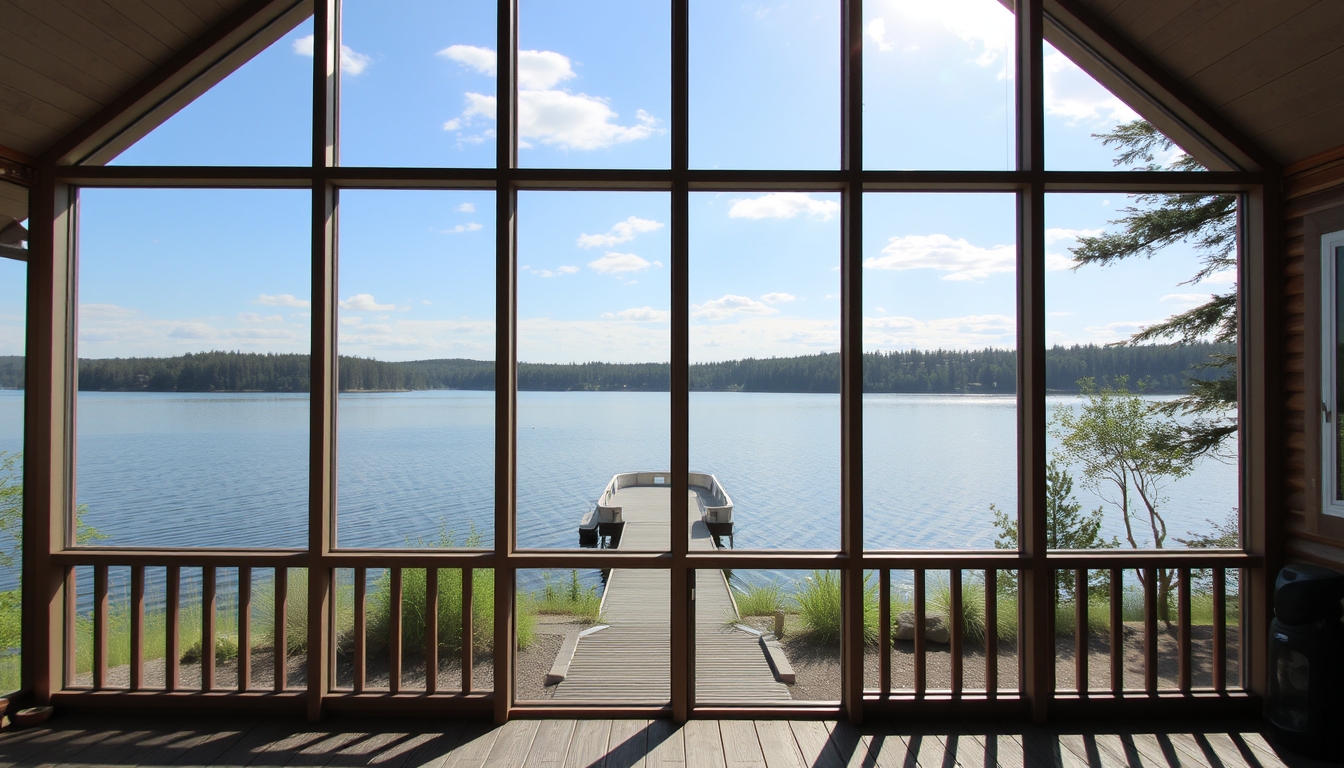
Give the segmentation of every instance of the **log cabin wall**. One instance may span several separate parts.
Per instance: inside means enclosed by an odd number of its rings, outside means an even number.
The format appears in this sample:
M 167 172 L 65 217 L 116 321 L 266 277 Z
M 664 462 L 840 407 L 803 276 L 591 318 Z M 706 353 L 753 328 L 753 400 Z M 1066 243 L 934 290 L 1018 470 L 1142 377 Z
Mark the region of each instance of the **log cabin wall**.
M 1286 463 L 1288 495 L 1282 527 L 1283 555 L 1284 562 L 1309 562 L 1344 570 L 1344 518 L 1322 514 L 1322 341 L 1322 295 L 1321 236 L 1344 229 L 1344 145 L 1305 159 L 1284 169 L 1285 222 L 1285 316 Z

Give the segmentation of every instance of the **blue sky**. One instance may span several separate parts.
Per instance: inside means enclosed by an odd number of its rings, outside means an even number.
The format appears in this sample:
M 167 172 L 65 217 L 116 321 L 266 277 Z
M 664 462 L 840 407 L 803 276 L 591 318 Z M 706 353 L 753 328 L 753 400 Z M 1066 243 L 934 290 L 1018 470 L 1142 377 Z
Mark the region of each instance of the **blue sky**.
M 309 195 L 301 191 L 85 190 L 81 201 L 80 354 L 86 357 L 177 354 L 208 349 L 307 352 Z M 394 360 L 494 356 L 494 199 L 491 193 L 369 190 L 341 194 L 341 352 Z M 661 193 L 524 192 L 519 203 L 519 357 L 525 361 L 661 361 L 669 359 L 669 196 Z M 345 2 L 343 21 L 342 164 L 485 167 L 494 163 L 495 21 L 493 2 Z M 520 10 L 520 162 L 528 167 L 665 168 L 670 162 L 670 31 L 668 2 L 551 2 L 524 0 Z M 1012 157 L 1012 18 L 996 0 L 873 0 L 865 4 L 865 165 L 879 169 L 1006 169 Z M 837 168 L 839 163 L 839 16 L 834 2 L 722 3 L 697 0 L 691 4 L 691 164 L 698 168 Z M 690 200 L 691 358 L 696 361 L 834 351 L 839 345 L 839 199 L 835 194 L 696 192 Z M 1012 195 L 872 194 L 865 196 L 864 283 L 865 349 L 966 348 L 1014 345 Z M 115 160 L 119 164 L 307 164 L 310 130 L 311 24 L 301 25 Z M 1068 250 L 1080 235 L 1100 233 L 1128 202 L 1124 195 L 1058 195 L 1047 200 L 1049 340 L 1060 343 L 1111 342 L 1229 286 L 1229 274 L 1196 286 L 1180 284 L 1197 270 L 1189 247 L 1171 247 L 1152 260 L 1073 271 Z M 1135 115 L 1055 50 L 1046 48 L 1047 166 L 1059 169 L 1110 169 L 1113 152 L 1091 136 Z M 21 354 L 22 266 L 12 265 L 0 275 L 0 354 Z

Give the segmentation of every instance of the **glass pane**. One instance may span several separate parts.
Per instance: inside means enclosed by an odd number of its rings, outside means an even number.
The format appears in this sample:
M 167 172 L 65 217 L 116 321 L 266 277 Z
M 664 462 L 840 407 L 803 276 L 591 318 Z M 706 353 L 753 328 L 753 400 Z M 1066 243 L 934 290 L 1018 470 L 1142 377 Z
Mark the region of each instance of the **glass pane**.
M 517 510 L 519 547 L 618 546 L 624 550 L 666 551 L 670 521 L 669 470 L 670 349 L 669 196 L 661 193 L 522 192 L 518 201 L 518 449 Z
M 670 700 L 670 655 L 671 627 L 668 617 L 671 576 L 667 570 L 622 568 L 606 570 L 518 571 L 516 696 L 517 700 L 596 701 L 664 703 Z
M 1043 42 L 1043 58 L 1045 111 L 1044 130 L 1046 168 L 1058 170 L 1204 170 L 1136 111 L 1110 91 L 1068 57 L 1049 44 Z
M 1010 195 L 974 194 L 936 195 L 869 194 L 864 197 L 864 478 L 865 548 L 990 549 L 1003 538 L 1002 515 L 1015 518 L 1017 499 L 1016 200 Z
M 745 571 L 695 570 L 695 703 L 724 703 L 778 705 L 796 701 L 837 701 L 840 696 L 841 586 L 838 571 Z M 867 597 L 876 601 L 876 583 Z M 876 635 L 875 620 L 869 629 Z
M 865 4 L 863 73 L 864 83 L 864 167 L 870 169 L 967 169 L 1000 170 L 1014 167 L 1014 23 L 1012 11 L 995 0 L 958 0 L 954 2 L 910 2 L 893 0 Z
M 303 547 L 307 543 L 309 376 L 310 192 L 298 190 L 152 190 L 88 189 L 81 191 L 78 331 L 77 496 L 82 522 L 77 538 L 85 543 L 121 546 L 220 546 Z
M 840 161 L 840 5 L 826 0 L 803 0 L 775 7 L 694 0 L 690 4 L 689 161 L 692 168 L 773 169 L 837 169 Z
M 670 8 L 667 0 L 632 3 L 615 0 L 578 0 L 559 4 L 548 0 L 523 0 L 518 8 L 519 162 L 524 167 L 609 168 L 666 168 L 670 166 Z
M 1335 277 L 1334 308 L 1336 324 L 1335 335 L 1335 370 L 1329 373 L 1334 377 L 1335 395 L 1335 409 L 1338 413 L 1340 404 L 1344 404 L 1344 246 L 1335 248 Z M 1336 447 L 1335 454 L 1337 464 L 1333 483 L 1335 500 L 1344 500 L 1344 430 L 1340 425 L 1340 419 L 1336 418 L 1333 422 L 1334 438 Z
M 478 192 L 351 190 L 341 192 L 339 340 L 340 367 L 337 543 L 343 547 L 489 547 L 493 545 L 495 286 L 494 194 Z
M 340 163 L 355 166 L 406 166 L 491 167 L 495 166 L 496 4 L 487 0 L 460 0 L 450 3 L 416 0 L 389 3 L 376 0 L 342 0 L 342 50 L 340 114 Z
M 243 65 L 112 160 L 112 165 L 201 165 L 308 166 L 312 160 L 313 25 L 308 19 Z
M 1135 196 L 1063 195 L 1047 198 L 1047 321 L 1048 433 L 1047 508 L 1054 525 L 1048 532 L 1052 549 L 1234 547 L 1238 545 L 1238 463 L 1236 434 L 1236 205 L 1233 196 Z M 1192 243 L 1174 237 L 1151 248 L 1130 248 L 1127 227 L 1155 225 L 1193 211 L 1209 220 Z M 1175 609 L 1175 594 L 1164 583 L 1159 601 L 1164 616 Z
M 22 471 L 25 349 L 27 262 L 0 257 L 0 692 L 7 693 L 20 688 L 21 650 L 21 604 L 20 577 L 22 561 L 21 543 L 23 507 Z
M 748 548 L 837 549 L 839 544 L 840 436 L 839 195 L 782 192 L 761 195 L 696 193 L 690 199 L 690 463 L 692 471 L 709 475 L 731 505 L 732 544 Z

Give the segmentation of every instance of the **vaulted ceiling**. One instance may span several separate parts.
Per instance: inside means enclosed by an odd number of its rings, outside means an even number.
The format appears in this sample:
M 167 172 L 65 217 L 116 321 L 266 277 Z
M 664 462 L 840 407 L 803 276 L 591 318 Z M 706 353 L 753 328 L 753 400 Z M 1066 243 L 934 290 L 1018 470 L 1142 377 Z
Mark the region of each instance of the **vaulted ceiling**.
M 0 0 L 0 180 L 0 223 L 0 230 L 12 220 L 26 218 L 26 171 L 39 157 L 76 152 L 75 138 L 85 143 L 85 161 L 102 161 L 120 145 L 117 138 L 79 131 L 116 111 L 140 114 L 113 127 L 122 135 L 141 135 L 286 31 L 308 13 L 312 0 Z M 1204 103 L 1215 122 L 1239 132 L 1279 164 L 1289 164 L 1344 143 L 1344 102 L 1344 3 L 1337 0 L 1046 0 L 1046 13 L 1090 21 L 1090 33 L 1066 24 L 1051 28 L 1052 41 L 1066 51 L 1107 39 L 1111 56 L 1118 49 L 1148 60 L 1137 75 L 1122 66 L 1111 76 L 1097 76 L 1123 96 L 1123 80 L 1142 88 L 1155 77 Z

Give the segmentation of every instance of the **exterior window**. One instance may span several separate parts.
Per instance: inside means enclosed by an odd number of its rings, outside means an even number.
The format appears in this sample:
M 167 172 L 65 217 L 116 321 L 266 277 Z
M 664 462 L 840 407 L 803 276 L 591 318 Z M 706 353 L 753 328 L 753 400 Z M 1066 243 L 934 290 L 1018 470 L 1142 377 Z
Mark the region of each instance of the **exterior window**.
M 1344 342 L 1341 324 L 1344 320 L 1344 244 L 1344 230 L 1323 235 L 1321 244 L 1322 264 L 1321 280 L 1322 290 L 1322 489 L 1323 496 L 1322 513 L 1344 517 L 1344 444 L 1344 431 L 1340 430 L 1339 408 L 1344 399 L 1344 380 L 1340 367 L 1343 359 L 1339 345 Z

